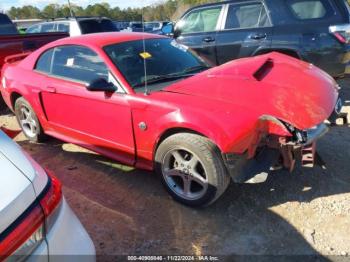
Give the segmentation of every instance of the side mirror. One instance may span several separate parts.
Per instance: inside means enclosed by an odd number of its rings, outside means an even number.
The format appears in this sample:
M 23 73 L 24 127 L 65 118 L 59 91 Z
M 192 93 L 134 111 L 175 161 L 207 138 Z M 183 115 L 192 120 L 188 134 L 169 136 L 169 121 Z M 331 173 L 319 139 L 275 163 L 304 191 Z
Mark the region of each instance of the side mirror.
M 161 30 L 164 35 L 172 35 L 174 32 L 174 27 L 173 23 L 170 23 L 168 24 L 164 26 L 163 26 Z
M 117 90 L 113 83 L 108 82 L 106 79 L 102 78 L 97 78 L 99 79 L 94 79 L 87 84 L 86 86 L 87 90 L 92 91 L 99 91 L 110 92 L 114 92 Z

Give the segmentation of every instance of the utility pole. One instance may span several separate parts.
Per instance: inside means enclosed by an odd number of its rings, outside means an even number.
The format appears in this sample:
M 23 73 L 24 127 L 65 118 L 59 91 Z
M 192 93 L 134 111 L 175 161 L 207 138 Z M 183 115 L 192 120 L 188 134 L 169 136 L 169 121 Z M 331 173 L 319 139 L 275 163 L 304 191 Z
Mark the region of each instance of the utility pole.
M 75 17 L 74 16 L 71 6 L 70 0 L 66 0 L 68 1 L 68 4 L 70 12 L 71 17 Z

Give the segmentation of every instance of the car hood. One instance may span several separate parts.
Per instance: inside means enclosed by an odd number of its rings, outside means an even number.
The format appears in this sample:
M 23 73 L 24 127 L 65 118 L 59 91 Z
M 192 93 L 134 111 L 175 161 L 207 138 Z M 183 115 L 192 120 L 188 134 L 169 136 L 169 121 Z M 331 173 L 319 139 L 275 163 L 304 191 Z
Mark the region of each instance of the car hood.
M 274 52 L 265 55 L 233 61 L 206 71 L 197 75 L 169 86 L 164 91 L 187 95 L 224 102 L 230 106 L 230 110 L 235 110 L 235 108 L 245 108 L 261 115 L 270 115 L 290 123 L 296 127 L 302 129 L 310 128 L 322 122 L 330 116 L 335 106 L 338 97 L 337 84 L 329 75 L 312 65 L 279 53 Z
M 47 176 L 43 174 L 41 170 L 35 167 L 36 163 L 30 161 L 33 161 L 24 155 L 25 154 L 16 143 L 15 143 L 8 137 L 4 133 L 0 131 L 0 165 L 1 169 L 0 176 L 0 234 L 10 225 L 29 207 L 44 188 L 47 182 Z

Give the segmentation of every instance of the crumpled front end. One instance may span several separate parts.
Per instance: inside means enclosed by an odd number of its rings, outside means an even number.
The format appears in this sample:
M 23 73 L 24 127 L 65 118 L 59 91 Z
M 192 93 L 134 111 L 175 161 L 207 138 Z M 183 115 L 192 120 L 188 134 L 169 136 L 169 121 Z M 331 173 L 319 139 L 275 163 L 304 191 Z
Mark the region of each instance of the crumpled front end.
M 243 154 L 223 154 L 224 159 L 228 170 L 234 182 L 239 183 L 259 183 L 264 182 L 272 171 L 283 169 L 289 170 L 291 173 L 299 163 L 302 167 L 313 167 L 317 165 L 324 167 L 324 163 L 316 150 L 316 144 L 317 140 L 327 133 L 329 129 L 326 124 L 322 123 L 309 129 L 304 130 L 300 130 L 287 123 L 269 116 L 263 116 L 257 125 L 253 141 L 246 152 Z

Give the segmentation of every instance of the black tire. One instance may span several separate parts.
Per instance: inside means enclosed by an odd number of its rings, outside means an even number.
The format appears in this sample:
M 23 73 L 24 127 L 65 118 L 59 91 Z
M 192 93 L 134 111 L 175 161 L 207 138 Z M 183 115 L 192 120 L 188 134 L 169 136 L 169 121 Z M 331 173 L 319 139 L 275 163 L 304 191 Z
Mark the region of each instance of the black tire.
M 162 182 L 169 194 L 177 201 L 183 204 L 194 207 L 206 206 L 211 204 L 217 200 L 226 190 L 230 182 L 230 178 L 223 161 L 220 151 L 217 146 L 208 139 L 200 135 L 189 133 L 178 133 L 167 138 L 160 144 L 157 150 L 155 158 L 155 165 L 157 173 L 160 175 Z M 189 164 L 191 161 L 198 164 L 194 166 Z M 189 190 L 185 190 L 185 187 L 189 188 Z M 201 177 L 199 180 L 198 173 Z
M 15 102 L 15 113 L 17 121 L 22 130 L 24 134 L 28 139 L 29 141 L 38 143 L 43 142 L 47 139 L 47 137 L 44 133 L 41 125 L 33 109 L 27 100 L 22 97 L 19 97 Z M 24 123 L 23 119 L 26 113 L 27 114 L 29 115 L 30 119 L 26 119 L 28 123 Z M 30 127 L 35 126 L 35 129 Z
M 0 112 L 6 111 L 5 110 L 7 107 L 5 103 L 1 94 L 0 92 Z

